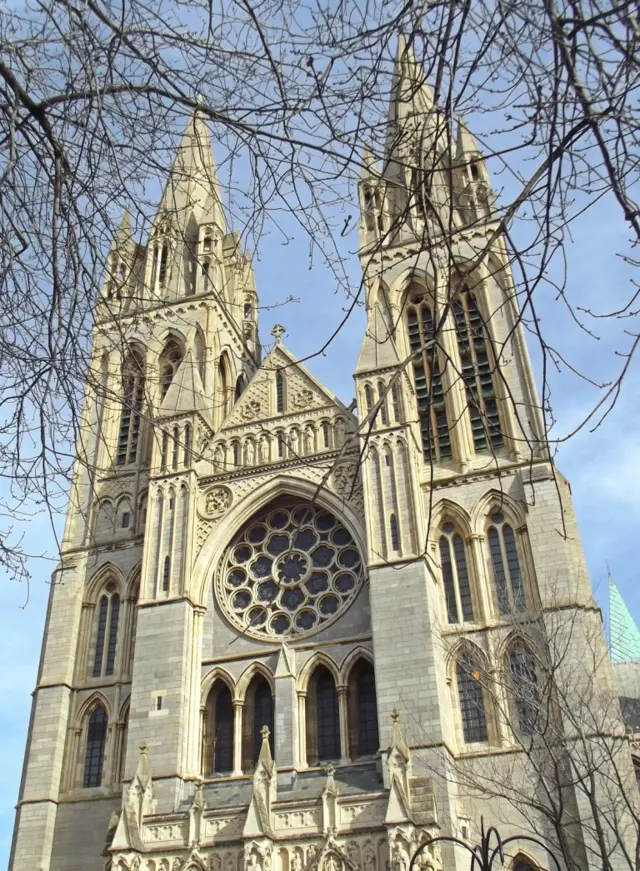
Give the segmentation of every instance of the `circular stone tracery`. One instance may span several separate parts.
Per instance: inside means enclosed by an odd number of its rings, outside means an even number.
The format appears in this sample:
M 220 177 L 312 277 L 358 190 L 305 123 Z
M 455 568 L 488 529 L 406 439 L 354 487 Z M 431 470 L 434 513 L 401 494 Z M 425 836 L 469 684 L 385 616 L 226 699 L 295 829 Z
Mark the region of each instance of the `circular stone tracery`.
M 361 557 L 350 532 L 331 512 L 310 503 L 297 503 L 280 506 L 268 506 L 245 525 L 228 545 L 216 579 L 217 598 L 227 618 L 246 634 L 262 638 L 267 637 L 276 638 L 315 632 L 337 619 L 350 605 L 362 585 L 363 569 Z

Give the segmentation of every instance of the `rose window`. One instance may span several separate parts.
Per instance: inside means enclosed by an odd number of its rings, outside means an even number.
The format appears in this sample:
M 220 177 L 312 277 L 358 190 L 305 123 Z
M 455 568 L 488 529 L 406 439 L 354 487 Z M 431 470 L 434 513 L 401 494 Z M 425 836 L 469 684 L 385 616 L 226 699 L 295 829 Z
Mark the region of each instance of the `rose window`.
M 257 637 L 281 637 L 317 631 L 334 621 L 351 603 L 362 585 L 363 567 L 360 554 L 349 531 L 334 515 L 322 507 L 307 503 L 270 505 L 249 521 L 233 539 L 226 551 L 216 583 L 218 600 L 230 621 L 245 633 Z

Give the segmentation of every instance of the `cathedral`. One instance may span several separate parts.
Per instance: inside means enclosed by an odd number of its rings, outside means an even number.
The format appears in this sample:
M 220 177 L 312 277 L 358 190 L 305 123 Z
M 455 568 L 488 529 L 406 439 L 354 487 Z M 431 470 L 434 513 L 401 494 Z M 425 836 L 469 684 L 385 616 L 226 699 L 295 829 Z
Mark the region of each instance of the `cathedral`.
M 549 868 L 559 839 L 540 798 L 525 814 L 506 792 L 529 777 L 530 747 L 540 729 L 541 664 L 547 660 L 549 628 L 558 614 L 575 616 L 557 676 L 579 676 L 588 640 L 600 658 L 596 682 L 607 690 L 614 680 L 572 510 L 570 488 L 550 459 L 543 416 L 525 341 L 503 230 L 480 149 L 464 122 L 444 117 L 410 48 L 400 39 L 393 78 L 384 158 L 365 152 L 361 169 L 359 245 L 367 319 L 354 376 L 356 401 L 347 406 L 290 353 L 277 326 L 263 352 L 258 330 L 258 295 L 250 260 L 226 222 L 207 125 L 196 110 L 185 131 L 146 245 L 135 241 L 126 215 L 114 238 L 96 311 L 90 376 L 59 565 L 54 575 L 30 724 L 10 864 L 11 871 L 405 871 L 419 846 L 421 871 L 468 869 L 470 857 L 445 837 L 476 844 L 482 821 L 499 826 L 503 838 L 523 833 L 533 838 L 505 855 L 505 866 L 515 871 Z M 604 868 L 594 857 L 593 807 L 570 776 L 561 784 L 569 847 L 578 869 Z M 569 762 L 574 751 L 567 709 L 557 705 Z M 627 750 L 617 765 L 633 778 L 632 756 Z M 607 868 L 625 868 L 613 849 Z M 509 780 L 499 795 L 498 772 Z

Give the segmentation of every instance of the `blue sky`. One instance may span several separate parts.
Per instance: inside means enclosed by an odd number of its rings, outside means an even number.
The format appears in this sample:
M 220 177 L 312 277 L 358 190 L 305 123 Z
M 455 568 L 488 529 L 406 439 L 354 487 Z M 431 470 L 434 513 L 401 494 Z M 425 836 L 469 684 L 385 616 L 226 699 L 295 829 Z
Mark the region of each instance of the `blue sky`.
M 638 366 L 633 365 L 616 408 L 595 432 L 583 429 L 559 450 L 558 466 L 569 479 L 596 598 L 605 606 L 607 562 L 636 620 L 640 615 L 640 588 L 636 581 L 635 543 L 640 525 L 637 491 L 640 478 L 640 415 Z M 55 546 L 47 518 L 39 515 L 29 525 L 24 545 L 30 552 L 47 554 L 49 558 L 32 559 L 28 605 L 26 587 L 0 578 L 0 651 L 4 665 L 0 680 L 0 866 L 5 866 L 8 856 L 31 699 L 35 681 Z M 309 242 L 291 222 L 290 233 L 294 238 L 285 245 L 278 234 L 266 235 L 254 262 L 261 304 L 267 308 L 290 295 L 300 301 L 261 314 L 261 336 L 265 345 L 270 340 L 269 331 L 277 320 L 287 327 L 286 345 L 300 357 L 319 347 L 341 321 L 347 300 L 331 275 L 317 260 L 309 270 Z M 573 240 L 567 243 L 568 293 L 573 303 L 602 308 L 613 306 L 628 290 L 630 272 L 615 253 L 625 247 L 626 232 L 612 205 L 604 200 L 573 225 Z M 626 324 L 598 322 L 602 337 L 594 341 L 574 327 L 551 292 L 542 288 L 537 302 L 545 335 L 591 376 L 606 378 L 622 360 L 617 354 L 631 343 L 623 331 Z M 354 394 L 351 376 L 364 328 L 364 315 L 359 308 L 325 354 L 308 362 L 310 369 L 348 404 Z M 563 371 L 553 378 L 553 402 L 559 436 L 569 431 L 589 410 L 597 391 Z M 352 233 L 345 241 L 352 253 L 348 272 L 356 287 L 360 269 L 355 256 L 356 238 Z M 347 202 L 344 211 L 355 214 L 354 202 Z M 533 348 L 534 363 L 539 367 L 539 356 Z

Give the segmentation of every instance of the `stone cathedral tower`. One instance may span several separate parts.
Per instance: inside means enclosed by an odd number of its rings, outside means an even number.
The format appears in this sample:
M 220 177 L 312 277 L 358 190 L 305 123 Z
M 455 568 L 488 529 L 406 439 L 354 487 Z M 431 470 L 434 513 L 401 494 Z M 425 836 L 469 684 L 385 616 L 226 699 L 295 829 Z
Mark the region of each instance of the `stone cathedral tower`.
M 516 306 L 507 254 L 479 147 L 461 120 L 454 137 L 408 47 L 399 42 L 384 163 L 366 154 L 361 182 L 360 253 L 365 281 L 368 322 L 356 369 L 357 416 L 321 385 L 285 348 L 276 327 L 270 352 L 262 360 L 254 276 L 237 234 L 226 227 L 207 128 L 197 112 L 185 132 L 147 246 L 136 244 L 125 218 L 114 241 L 95 326 L 92 374 L 59 569 L 55 573 L 30 728 L 11 861 L 11 871 L 360 871 L 405 871 L 411 853 L 426 836 L 439 834 L 473 838 L 481 818 L 523 828 L 496 797 L 464 788 L 470 772 L 511 759 L 532 722 L 515 678 L 535 675 L 537 665 L 527 628 L 544 625 L 557 610 L 579 612 L 583 631 L 598 621 L 565 481 L 549 462 L 537 394 Z M 566 784 L 572 841 L 581 869 L 590 867 L 585 801 Z M 467 868 L 468 859 L 445 847 L 426 852 L 420 863 L 432 869 Z M 506 683 L 489 684 L 503 666 L 512 674 L 517 716 L 508 723 L 498 702 Z M 513 861 L 518 871 L 548 864 L 540 845 Z M 544 842 L 547 833 L 542 819 L 534 828 Z

